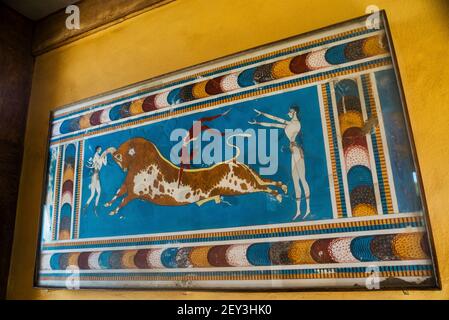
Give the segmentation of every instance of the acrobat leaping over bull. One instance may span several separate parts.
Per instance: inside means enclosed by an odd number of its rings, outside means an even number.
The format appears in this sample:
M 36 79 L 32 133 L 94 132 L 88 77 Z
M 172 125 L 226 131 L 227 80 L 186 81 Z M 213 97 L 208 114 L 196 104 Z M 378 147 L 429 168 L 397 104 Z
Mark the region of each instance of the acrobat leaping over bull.
M 238 147 L 229 142 L 235 136 L 249 136 L 244 133 L 240 133 L 228 136 L 226 140 L 227 145 L 237 150 L 236 155 L 231 159 L 218 163 L 206 168 L 189 168 L 189 157 L 186 152 L 186 146 L 197 138 L 196 134 L 190 129 L 184 140 L 184 144 L 181 150 L 180 165 L 176 165 L 164 157 L 154 143 L 142 137 L 131 138 L 116 149 L 111 147 L 107 149 L 107 154 L 111 154 L 115 162 L 127 173 L 124 181 L 110 201 L 106 203 L 104 207 L 111 207 L 116 201 L 120 201 L 117 207 L 108 214 L 115 215 L 132 200 L 139 199 L 163 206 L 181 206 L 195 203 L 200 206 L 209 201 L 220 203 L 223 196 L 236 196 L 246 194 L 263 192 L 271 195 L 279 202 L 283 201 L 281 193 L 287 194 L 287 186 L 282 182 L 263 178 L 246 164 L 237 160 L 240 151 Z M 293 220 L 300 216 L 300 190 L 298 191 L 300 181 L 305 190 L 307 201 L 307 211 L 305 216 L 309 215 L 309 195 L 308 186 L 305 178 L 303 161 L 298 160 L 303 158 L 300 148 L 292 142 L 290 146 L 292 150 L 292 175 L 294 182 L 297 204 L 297 211 Z M 295 138 L 298 130 L 290 130 L 293 126 L 287 121 L 279 118 L 269 117 L 279 123 L 278 126 L 286 131 L 291 141 Z M 201 125 L 201 131 L 211 130 L 204 122 L 211 121 L 226 114 L 226 112 L 215 116 L 200 119 Z M 268 126 L 268 123 L 262 123 L 254 121 L 249 123 Z M 256 110 L 259 115 L 270 116 L 260 112 Z M 92 185 L 92 192 L 96 190 Z M 215 133 L 221 134 L 217 129 Z M 102 164 L 107 160 L 102 159 Z

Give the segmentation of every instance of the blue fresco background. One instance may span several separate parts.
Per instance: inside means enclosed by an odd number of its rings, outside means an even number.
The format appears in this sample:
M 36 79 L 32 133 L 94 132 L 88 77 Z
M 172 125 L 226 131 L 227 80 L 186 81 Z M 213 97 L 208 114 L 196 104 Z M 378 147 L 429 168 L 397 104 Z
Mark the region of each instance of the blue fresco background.
M 95 215 L 93 201 L 89 207 L 83 208 L 90 194 L 88 187 L 90 180 L 91 171 L 85 165 L 83 174 L 82 203 L 80 222 L 80 238 L 183 231 L 291 222 L 296 212 L 296 205 L 293 185 L 291 179 L 291 155 L 289 149 L 289 142 L 282 130 L 274 129 L 279 131 L 279 169 L 275 175 L 264 177 L 282 181 L 287 184 L 289 190 L 288 195 L 283 197 L 282 203 L 278 203 L 273 197 L 265 193 L 261 193 L 224 197 L 225 202 L 218 204 L 209 202 L 200 207 L 195 204 L 173 207 L 156 205 L 137 199 L 124 206 L 115 217 L 107 215 L 115 206 L 106 209 L 103 205 L 113 197 L 116 191 L 122 184 L 126 176 L 109 155 L 107 165 L 102 168 L 100 175 L 102 190 L 99 206 Z M 103 150 L 111 146 L 116 147 L 133 137 L 143 137 L 153 142 L 165 157 L 169 158 L 170 150 L 176 142 L 170 142 L 170 134 L 174 128 L 189 129 L 195 120 L 207 116 L 215 115 L 232 108 L 226 116 L 206 124 L 222 131 L 227 128 L 246 130 L 250 128 L 256 129 L 260 127 L 251 125 L 247 122 L 256 118 L 254 108 L 286 119 L 290 107 L 294 105 L 299 106 L 302 130 L 297 142 L 303 146 L 305 158 L 307 180 L 311 191 L 310 201 L 311 213 L 306 220 L 328 219 L 333 217 L 329 188 L 329 182 L 323 138 L 317 87 L 309 87 L 294 91 L 275 95 L 195 114 L 89 139 L 85 141 L 85 162 L 94 155 L 96 146 L 101 146 Z M 259 116 L 256 121 L 273 122 Z M 260 164 L 249 165 L 258 172 Z M 305 200 L 302 200 L 302 213 L 305 213 Z
M 380 71 L 375 73 L 376 82 L 381 106 L 382 106 L 382 114 L 386 133 L 392 171 L 393 171 L 394 182 L 399 212 L 410 212 L 421 211 L 422 207 L 416 177 L 416 169 L 413 160 L 409 137 L 408 138 L 405 119 L 395 75 L 393 68 L 388 70 Z

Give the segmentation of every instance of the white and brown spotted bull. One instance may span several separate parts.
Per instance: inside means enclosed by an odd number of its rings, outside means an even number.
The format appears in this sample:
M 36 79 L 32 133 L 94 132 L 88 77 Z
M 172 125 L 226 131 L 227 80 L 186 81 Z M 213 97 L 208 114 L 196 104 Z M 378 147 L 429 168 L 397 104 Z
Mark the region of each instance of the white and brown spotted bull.
M 200 205 L 212 200 L 219 204 L 223 196 L 232 196 L 260 192 L 271 193 L 280 203 L 282 198 L 278 191 L 270 187 L 278 187 L 286 194 L 287 186 L 281 182 L 262 178 L 247 165 L 236 161 L 237 157 L 214 165 L 208 168 L 192 169 L 184 169 L 181 181 L 177 181 L 180 168 L 172 163 L 164 157 L 153 143 L 143 138 L 133 138 L 122 144 L 117 150 L 111 153 L 115 161 L 127 174 L 124 182 L 110 202 L 106 203 L 106 207 L 111 206 L 118 198 L 122 198 L 120 205 L 109 214 L 114 215 L 124 206 L 132 200 L 137 199 L 145 200 L 158 205 L 167 206 L 180 206 L 195 203 Z

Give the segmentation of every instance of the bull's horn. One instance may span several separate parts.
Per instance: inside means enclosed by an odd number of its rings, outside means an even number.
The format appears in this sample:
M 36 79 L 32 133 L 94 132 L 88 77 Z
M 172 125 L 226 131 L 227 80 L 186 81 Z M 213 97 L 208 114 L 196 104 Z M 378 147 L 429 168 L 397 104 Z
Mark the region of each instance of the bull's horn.
M 111 153 L 111 154 L 116 152 L 118 150 L 114 147 L 110 147 L 106 149 L 105 152 L 106 153 Z

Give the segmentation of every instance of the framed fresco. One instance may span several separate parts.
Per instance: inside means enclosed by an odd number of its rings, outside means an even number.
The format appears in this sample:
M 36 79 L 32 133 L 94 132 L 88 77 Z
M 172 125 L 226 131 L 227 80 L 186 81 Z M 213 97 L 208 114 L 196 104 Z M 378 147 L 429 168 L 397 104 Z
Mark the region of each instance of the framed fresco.
M 179 288 L 220 290 L 321 289 L 438 288 L 438 279 L 424 197 L 390 33 L 384 12 L 379 12 L 377 24 L 369 25 L 363 17 L 169 74 L 64 107 L 52 113 L 35 282 L 38 287 L 73 288 Z

